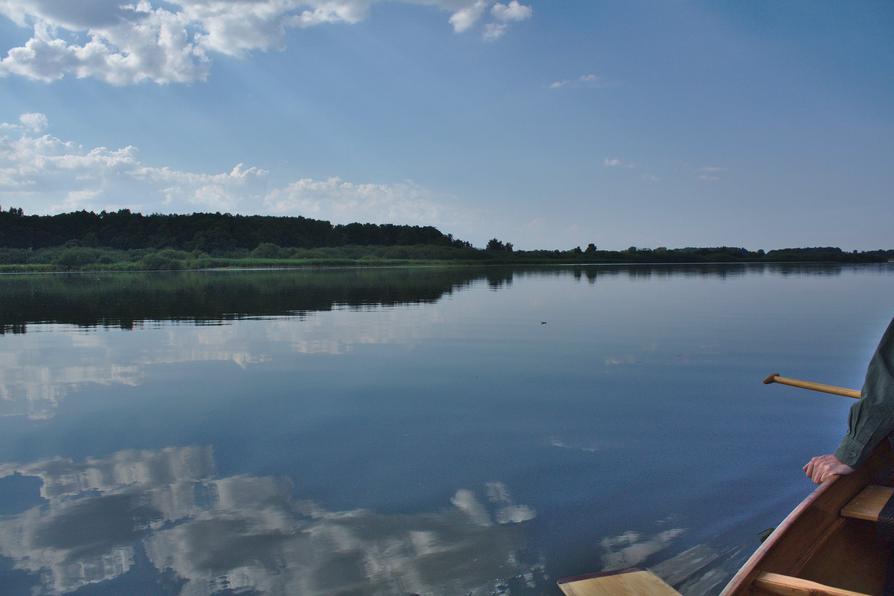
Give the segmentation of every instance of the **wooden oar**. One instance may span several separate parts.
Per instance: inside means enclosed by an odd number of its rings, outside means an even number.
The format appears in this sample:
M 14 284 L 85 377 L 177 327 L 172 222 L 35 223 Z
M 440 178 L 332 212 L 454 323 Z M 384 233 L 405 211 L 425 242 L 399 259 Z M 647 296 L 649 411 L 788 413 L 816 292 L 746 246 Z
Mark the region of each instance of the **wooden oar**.
M 801 380 L 781 376 L 777 373 L 768 376 L 763 382 L 765 384 L 777 383 L 806 389 L 836 395 L 858 399 L 861 397 L 861 392 L 857 390 L 830 385 Z

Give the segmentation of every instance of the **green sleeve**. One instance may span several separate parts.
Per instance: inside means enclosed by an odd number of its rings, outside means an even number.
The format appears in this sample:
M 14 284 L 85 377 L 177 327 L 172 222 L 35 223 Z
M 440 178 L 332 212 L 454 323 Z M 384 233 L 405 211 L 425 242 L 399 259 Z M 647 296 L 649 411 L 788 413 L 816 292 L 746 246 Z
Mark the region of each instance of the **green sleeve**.
M 849 417 L 848 431 L 835 454 L 838 459 L 851 467 L 855 467 L 864 462 L 876 445 L 894 430 L 894 320 L 892 320 L 870 362 L 862 392 L 862 398 L 852 406 Z

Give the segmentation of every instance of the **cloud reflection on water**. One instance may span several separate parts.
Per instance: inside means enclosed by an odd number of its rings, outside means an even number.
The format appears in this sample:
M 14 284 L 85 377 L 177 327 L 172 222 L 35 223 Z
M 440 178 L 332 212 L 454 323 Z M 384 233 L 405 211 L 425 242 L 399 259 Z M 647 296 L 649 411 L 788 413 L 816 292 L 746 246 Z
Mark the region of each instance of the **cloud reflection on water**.
M 0 464 L 0 479 L 14 474 L 39 478 L 44 503 L 0 520 L 0 554 L 13 560 L 15 568 L 38 575 L 44 593 L 67 593 L 104 580 L 120 579 L 133 569 L 142 552 L 157 571 L 171 573 L 182 583 L 181 594 L 204 595 L 224 589 L 293 594 L 375 593 L 490 593 L 506 591 L 506 580 L 533 581 L 535 572 L 542 579 L 542 563 L 527 563 L 522 523 L 536 517 L 532 508 L 514 503 L 505 484 L 494 482 L 484 487 L 484 501 L 475 490 L 459 489 L 451 500 L 454 506 L 430 513 L 382 514 L 363 509 L 330 512 L 316 503 L 294 499 L 294 485 L 286 478 L 239 475 L 216 478 L 211 447 L 186 447 L 147 451 L 120 451 L 103 458 L 89 458 L 82 462 L 56 458 L 25 464 Z
M 617 535 L 603 538 L 600 542 L 602 553 L 602 572 L 610 572 L 649 564 L 649 569 L 684 596 L 707 596 L 719 592 L 743 562 L 741 548 L 729 548 L 719 549 L 707 543 L 698 544 L 668 557 L 662 554 L 666 549 L 672 549 L 685 532 L 684 528 L 673 528 L 650 534 L 630 530 Z M 659 562 L 651 564 L 657 557 Z
M 604 551 L 602 558 L 603 570 L 610 571 L 632 567 L 640 564 L 653 555 L 664 549 L 684 532 L 680 527 L 660 532 L 651 536 L 644 536 L 634 531 L 628 531 L 616 536 L 604 538 L 600 543 Z
M 301 318 L 275 318 L 233 322 L 227 325 L 186 326 L 177 324 L 142 329 L 137 342 L 129 332 L 111 329 L 86 331 L 63 325 L 47 325 L 42 332 L 6 336 L 0 348 L 0 416 L 26 416 L 32 419 L 52 418 L 65 396 L 89 384 L 135 386 L 144 383 L 152 366 L 196 362 L 230 362 L 243 369 L 300 354 L 343 355 L 360 346 L 415 341 L 441 320 L 436 305 L 425 309 L 409 309 L 405 311 L 381 310 L 370 312 L 344 309 Z
M 363 345 L 414 341 L 427 338 L 426 332 L 443 321 L 443 299 L 481 284 L 499 290 L 520 279 L 569 276 L 592 281 L 671 279 L 681 276 L 708 278 L 740 277 L 750 273 L 840 275 L 842 267 L 790 265 L 691 265 L 687 266 L 608 266 L 543 269 L 420 269 L 148 274 L 99 274 L 39 276 L 3 276 L 0 280 L 0 416 L 26 416 L 33 419 L 51 418 L 66 395 L 88 384 L 134 386 L 144 382 L 149 365 L 194 362 L 231 362 L 244 368 L 287 354 L 345 354 Z M 606 369 L 648 365 L 669 356 L 653 342 L 645 347 L 606 344 L 601 359 Z M 140 342 L 114 334 L 113 329 L 140 329 Z M 689 361 L 692 345 L 686 344 L 688 350 L 673 356 L 674 365 Z M 539 322 L 544 316 L 540 307 L 523 311 Z M 717 353 L 718 345 L 700 346 L 698 355 Z

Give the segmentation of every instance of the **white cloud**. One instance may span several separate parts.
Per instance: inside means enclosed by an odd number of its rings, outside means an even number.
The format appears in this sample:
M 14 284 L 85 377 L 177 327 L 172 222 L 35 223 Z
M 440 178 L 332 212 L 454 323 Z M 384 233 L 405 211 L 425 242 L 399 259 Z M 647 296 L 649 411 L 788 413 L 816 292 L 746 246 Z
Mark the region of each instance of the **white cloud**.
M 208 77 L 211 53 L 241 57 L 253 51 L 284 49 L 286 32 L 290 29 L 332 24 L 354 24 L 368 18 L 372 5 L 386 0 L 142 0 L 130 3 L 113 0 L 80 0 L 76 2 L 49 2 L 45 0 L 6 0 L 0 3 L 0 13 L 20 26 L 33 28 L 32 37 L 21 46 L 11 48 L 0 62 L 0 76 L 16 75 L 49 83 L 67 76 L 97 79 L 113 85 L 124 85 L 148 82 L 163 84 L 202 81 Z M 479 22 L 490 6 L 493 17 L 500 23 L 490 23 L 484 34 L 485 39 L 494 40 L 505 34 L 506 24 L 531 17 L 532 9 L 513 0 L 507 4 L 485 0 L 400 0 L 405 3 L 431 6 L 451 13 L 449 21 L 456 33 L 467 31 Z
M 721 179 L 720 174 L 726 172 L 728 168 L 720 166 L 710 166 L 702 166 L 696 170 L 697 178 L 702 181 L 711 182 L 718 181 Z
M 265 196 L 265 209 L 274 214 L 300 214 L 310 217 L 319 217 L 342 223 L 353 221 L 381 223 L 399 223 L 428 224 L 444 220 L 445 210 L 432 199 L 429 191 L 411 181 L 390 184 L 354 183 L 334 177 L 324 180 L 300 179 L 284 187 L 273 190 Z
M 461 33 L 469 29 L 477 23 L 481 17 L 487 5 L 486 0 L 478 0 L 468 6 L 457 11 L 451 16 L 449 20 L 456 33 Z
M 48 121 L 45 115 L 41 113 L 24 113 L 19 116 L 19 123 L 10 123 L 4 122 L 0 123 L 0 130 L 28 130 L 32 132 L 40 132 L 47 127 Z
M 139 158 L 137 149 L 131 146 L 115 149 L 100 147 L 90 148 L 46 134 L 40 135 L 34 126 L 46 126 L 45 116 L 31 114 L 27 120 L 31 125 L 20 127 L 18 136 L 0 136 L 0 194 L 7 204 L 11 201 L 26 202 L 34 211 L 47 212 L 87 208 L 111 208 L 121 206 L 148 208 L 162 204 L 174 210 L 195 210 L 197 206 L 214 210 L 228 210 L 247 199 L 261 196 L 265 188 L 266 172 L 256 167 L 245 168 L 240 163 L 228 172 L 213 174 L 191 172 L 144 164 Z M 124 205 L 109 203 L 123 200 L 129 201 Z
M 618 158 L 605 158 L 603 161 L 603 166 L 613 168 L 634 168 L 636 164 L 622 160 Z
M 504 36 L 508 28 L 506 24 L 500 23 L 487 23 L 485 26 L 482 36 L 485 41 L 495 41 Z
M 597 87 L 601 88 L 609 85 L 600 76 L 593 73 L 587 73 L 572 79 L 562 79 L 554 81 L 549 85 L 549 89 L 557 89 L 569 86 L 576 87 Z
M 281 186 L 269 187 L 267 170 L 239 163 L 227 170 L 215 173 L 188 171 L 165 165 L 159 166 L 143 162 L 136 147 L 128 146 L 121 148 L 89 147 L 42 133 L 47 124 L 46 115 L 34 113 L 22 115 L 18 124 L 0 123 L 0 204 L 22 206 L 31 212 L 47 213 L 84 209 L 92 210 L 128 208 L 135 210 L 174 212 L 210 211 L 301 215 L 343 223 L 355 221 L 436 225 L 449 225 L 466 216 L 457 210 L 441 204 L 430 190 L 412 181 L 392 183 L 359 183 L 332 177 L 323 180 L 303 178 Z
M 492 7 L 491 12 L 494 17 L 500 21 L 522 21 L 530 18 L 533 14 L 533 10 L 530 6 L 522 5 L 516 0 L 512 0 L 507 4 L 503 4 L 498 2 Z
M 70 75 L 80 78 L 96 78 L 112 85 L 123 85 L 151 81 L 160 84 L 204 80 L 207 76 L 208 61 L 204 48 L 189 29 L 192 25 L 184 12 L 173 12 L 141 3 L 128 10 L 114 7 L 120 18 L 109 24 L 91 23 L 82 29 L 57 15 L 55 7 L 65 3 L 53 3 L 50 10 L 43 10 L 45 3 L 29 7 L 28 19 L 34 22 L 34 34 L 22 47 L 11 48 L 0 63 L 0 74 L 13 74 L 40 81 L 49 82 Z M 87 38 L 84 44 L 70 43 L 62 37 L 82 36 Z
M 25 113 L 20 116 L 19 120 L 23 126 L 35 132 L 42 132 L 48 125 L 48 119 L 43 113 Z

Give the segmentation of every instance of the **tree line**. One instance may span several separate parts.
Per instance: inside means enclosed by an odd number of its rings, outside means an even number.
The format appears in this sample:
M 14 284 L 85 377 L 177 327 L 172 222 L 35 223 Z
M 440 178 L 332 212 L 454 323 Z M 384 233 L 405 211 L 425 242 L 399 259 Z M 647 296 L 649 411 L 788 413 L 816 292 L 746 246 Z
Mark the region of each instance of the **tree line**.
M 851 263 L 882 262 L 894 259 L 894 250 L 857 251 L 847 252 L 837 247 L 789 248 L 765 251 L 733 247 L 640 248 L 632 246 L 624 250 L 600 250 L 594 243 L 562 250 L 517 250 L 512 243 L 493 238 L 481 250 L 432 226 L 357 223 L 334 225 L 328 221 L 299 217 L 249 216 L 213 213 L 143 215 L 126 209 L 98 213 L 82 211 L 53 215 L 26 215 L 21 208 L 0 209 L 0 270 L 157 269 L 182 269 L 235 266 L 262 266 L 386 261 L 431 260 L 506 263 L 641 263 L 826 262 Z
M 328 221 L 301 217 L 249 216 L 216 213 L 166 214 L 145 215 L 125 209 L 100 213 L 81 211 L 52 215 L 26 215 L 21 208 L 0 209 L 0 247 L 34 249 L 66 245 L 123 249 L 167 248 L 202 251 L 210 254 L 237 249 L 253 250 L 263 243 L 286 247 L 308 248 L 354 245 L 384 245 L 388 246 L 433 245 L 467 248 L 472 245 L 430 226 L 357 223 L 334 225 Z

